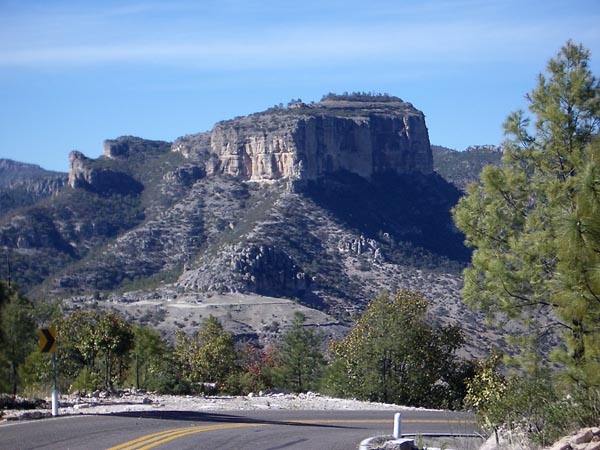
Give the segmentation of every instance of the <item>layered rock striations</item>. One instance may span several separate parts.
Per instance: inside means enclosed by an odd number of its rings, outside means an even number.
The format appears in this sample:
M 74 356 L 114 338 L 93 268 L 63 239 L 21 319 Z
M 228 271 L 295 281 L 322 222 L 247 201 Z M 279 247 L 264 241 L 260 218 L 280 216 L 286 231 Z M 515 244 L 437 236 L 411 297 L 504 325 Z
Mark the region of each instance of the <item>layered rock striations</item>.
M 207 175 L 224 174 L 248 181 L 262 182 L 282 179 L 311 181 L 320 179 L 332 173 L 344 171 L 356 174 L 366 179 L 388 172 L 399 174 L 414 173 L 431 174 L 433 170 L 433 158 L 424 115 L 411 104 L 391 96 L 342 96 L 330 95 L 317 103 L 306 104 L 298 102 L 291 104 L 286 108 L 278 107 L 262 112 L 217 123 L 211 131 L 181 137 L 172 144 L 171 150 L 194 162 L 202 173 Z M 70 160 L 69 186 L 98 190 L 131 188 L 115 170 L 99 166 L 79 152 L 72 152 Z M 161 141 L 149 141 L 130 136 L 104 141 L 104 158 L 108 160 L 120 160 L 140 155 L 161 154 L 169 144 Z
M 424 115 L 410 104 L 396 97 L 380 96 L 329 96 L 320 102 L 311 104 L 295 103 L 286 108 L 273 108 L 264 112 L 217 123 L 209 134 L 203 133 L 197 137 L 187 136 L 174 143 L 173 150 L 182 152 L 187 158 L 196 155 L 207 155 L 207 173 L 221 173 L 252 181 L 267 181 L 280 179 L 303 180 L 316 180 L 330 173 L 345 171 L 370 179 L 380 173 L 391 172 L 399 174 L 418 172 L 428 174 L 433 173 L 433 160 Z

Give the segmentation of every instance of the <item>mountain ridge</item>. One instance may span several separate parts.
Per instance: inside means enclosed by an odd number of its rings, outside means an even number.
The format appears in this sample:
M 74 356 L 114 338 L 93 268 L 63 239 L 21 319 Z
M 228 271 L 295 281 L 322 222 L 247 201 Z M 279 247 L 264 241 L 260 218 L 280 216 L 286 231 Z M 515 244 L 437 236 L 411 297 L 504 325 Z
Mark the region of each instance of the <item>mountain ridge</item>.
M 37 165 L 19 162 L 7 159 L 0 159 L 0 217 L 14 209 L 35 204 L 38 201 L 58 193 L 67 182 L 67 174 L 65 173 L 50 171 L 46 170 Z
M 321 310 L 344 323 L 383 290 L 406 288 L 421 290 L 434 301 L 439 320 L 464 320 L 474 314 L 460 306 L 460 271 L 470 256 L 450 218 L 450 210 L 462 193 L 434 172 L 433 158 L 423 114 L 398 98 L 326 99 L 318 105 L 297 104 L 216 124 L 212 131 L 185 136 L 171 143 L 127 136 L 104 142 L 104 155 L 94 160 L 72 151 L 69 183 L 56 195 L 0 217 L 0 236 L 19 283 L 32 298 L 98 299 L 127 297 L 126 292 L 146 292 L 139 301 L 151 298 L 193 298 L 204 302 L 209 295 L 237 294 L 292 298 L 304 306 Z

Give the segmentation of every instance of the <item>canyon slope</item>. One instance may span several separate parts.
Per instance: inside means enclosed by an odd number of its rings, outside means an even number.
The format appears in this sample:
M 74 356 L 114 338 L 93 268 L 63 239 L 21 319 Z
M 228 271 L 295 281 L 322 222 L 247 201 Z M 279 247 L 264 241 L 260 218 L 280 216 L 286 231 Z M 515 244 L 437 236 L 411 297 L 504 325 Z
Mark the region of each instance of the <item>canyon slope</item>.
M 288 312 L 300 308 L 311 311 L 315 323 L 329 323 L 340 334 L 351 322 L 351 317 L 379 293 L 404 288 L 420 290 L 432 301 L 432 316 L 437 321 L 459 323 L 470 337 L 469 353 L 474 355 L 496 338 L 485 328 L 483 319 L 461 303 L 461 271 L 471 255 L 451 221 L 450 210 L 462 192 L 434 171 L 434 161 L 423 112 L 395 96 L 329 95 L 316 103 L 292 102 L 287 106 L 217 123 L 210 131 L 184 136 L 171 143 L 127 136 L 105 141 L 103 157 L 90 159 L 81 152 L 71 152 L 68 183 L 50 196 L 0 215 L 0 237 L 12 279 L 33 299 L 64 298 L 72 305 L 90 303 L 119 308 L 135 320 L 151 317 L 180 328 L 193 328 L 201 317 L 193 307 L 205 304 L 206 313 L 220 315 L 236 333 L 260 338 L 276 331 L 286 320 L 269 312 L 271 304 L 287 305 Z M 250 300 L 267 306 L 249 315 Z M 0 276 L 6 278 L 7 268 L 0 269 Z M 263 299 L 284 299 L 277 304 Z

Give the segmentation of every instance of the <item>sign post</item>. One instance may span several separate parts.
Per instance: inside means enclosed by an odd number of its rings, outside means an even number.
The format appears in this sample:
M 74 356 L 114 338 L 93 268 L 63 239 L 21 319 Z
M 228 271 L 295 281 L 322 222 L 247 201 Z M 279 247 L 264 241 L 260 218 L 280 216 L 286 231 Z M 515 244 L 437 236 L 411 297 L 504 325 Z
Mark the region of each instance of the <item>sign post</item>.
M 52 404 L 52 416 L 58 416 L 58 399 L 57 380 L 56 357 L 56 353 L 52 353 L 53 373 L 53 381 Z
M 39 336 L 39 351 L 45 353 L 52 353 L 53 379 L 52 406 L 52 416 L 58 416 L 58 399 L 57 380 L 56 357 L 56 332 L 54 328 L 41 328 Z

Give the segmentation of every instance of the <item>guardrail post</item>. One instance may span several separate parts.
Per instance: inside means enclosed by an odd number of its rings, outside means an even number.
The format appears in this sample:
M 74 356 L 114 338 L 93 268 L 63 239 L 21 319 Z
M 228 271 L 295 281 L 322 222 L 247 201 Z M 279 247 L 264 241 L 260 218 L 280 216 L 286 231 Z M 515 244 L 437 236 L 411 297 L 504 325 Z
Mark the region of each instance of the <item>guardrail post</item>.
M 401 436 L 401 426 L 402 414 L 397 412 L 394 416 L 394 424 L 393 435 L 395 439 L 399 439 Z

